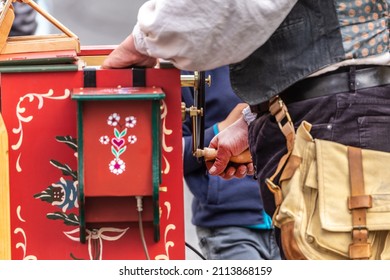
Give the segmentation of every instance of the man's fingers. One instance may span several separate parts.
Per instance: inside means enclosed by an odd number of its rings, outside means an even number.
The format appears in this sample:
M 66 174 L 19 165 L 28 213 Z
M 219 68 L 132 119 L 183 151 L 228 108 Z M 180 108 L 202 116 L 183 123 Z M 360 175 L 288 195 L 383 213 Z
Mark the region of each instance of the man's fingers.
M 226 168 L 229 162 L 229 156 L 227 157 L 221 157 L 219 154 L 214 162 L 213 166 L 209 169 L 209 173 L 212 175 L 218 175 L 223 172 Z
M 249 163 L 247 166 L 247 175 L 254 175 L 255 171 L 253 163 Z

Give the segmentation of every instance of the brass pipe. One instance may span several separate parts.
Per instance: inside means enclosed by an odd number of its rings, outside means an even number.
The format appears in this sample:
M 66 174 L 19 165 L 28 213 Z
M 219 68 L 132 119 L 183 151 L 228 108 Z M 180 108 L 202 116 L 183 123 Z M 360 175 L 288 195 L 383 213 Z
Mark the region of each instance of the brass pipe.
M 181 82 L 181 87 L 191 87 L 198 88 L 199 81 L 198 72 L 194 72 L 194 74 L 192 75 L 182 75 L 180 76 Z M 211 77 L 210 75 L 206 77 L 205 80 L 206 85 L 211 86 Z
M 181 80 L 181 87 L 195 87 L 196 85 L 195 75 L 182 75 L 180 76 Z

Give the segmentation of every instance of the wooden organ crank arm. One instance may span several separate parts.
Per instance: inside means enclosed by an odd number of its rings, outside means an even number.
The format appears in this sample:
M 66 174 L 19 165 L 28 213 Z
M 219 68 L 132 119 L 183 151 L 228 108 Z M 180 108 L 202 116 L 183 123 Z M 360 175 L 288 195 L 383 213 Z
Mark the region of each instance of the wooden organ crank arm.
M 233 163 L 242 164 L 247 164 L 252 162 L 252 158 L 249 149 L 248 149 L 236 156 L 232 156 L 229 161 Z M 204 157 L 205 161 L 214 161 L 217 155 L 217 150 L 210 148 L 205 148 L 202 150 L 200 149 L 197 151 L 198 155 Z

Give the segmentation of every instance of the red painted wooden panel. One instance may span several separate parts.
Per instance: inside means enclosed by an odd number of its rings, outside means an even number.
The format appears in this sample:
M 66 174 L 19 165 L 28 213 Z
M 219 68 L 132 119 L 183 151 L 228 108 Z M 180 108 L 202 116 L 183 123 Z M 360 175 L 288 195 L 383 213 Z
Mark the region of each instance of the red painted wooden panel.
M 72 149 L 73 141 L 77 138 L 76 101 L 70 99 L 70 89 L 83 87 L 83 71 L 76 72 L 36 73 L 5 73 L 1 75 L 1 109 L 9 139 L 11 215 L 11 245 L 12 259 L 145 259 L 137 223 L 110 224 L 88 233 L 86 245 L 79 242 L 77 186 L 75 175 L 77 169 L 77 152 Z M 183 187 L 180 98 L 180 72 L 175 69 L 146 69 L 146 85 L 161 87 L 166 94 L 162 107 L 162 182 L 160 188 L 161 240 L 155 244 L 149 209 L 145 213 L 145 232 L 150 258 L 155 259 L 185 259 L 184 234 Z M 132 69 L 121 70 L 97 70 L 97 87 L 132 87 Z M 106 160 L 97 156 L 97 160 Z

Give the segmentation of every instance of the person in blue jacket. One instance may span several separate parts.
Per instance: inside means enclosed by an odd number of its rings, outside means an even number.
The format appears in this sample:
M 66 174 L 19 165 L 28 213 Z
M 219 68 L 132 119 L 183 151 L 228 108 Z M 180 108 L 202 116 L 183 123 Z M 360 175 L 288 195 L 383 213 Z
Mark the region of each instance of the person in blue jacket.
M 224 180 L 219 176 L 210 176 L 203 161 L 199 161 L 192 153 L 192 124 L 189 115 L 183 124 L 184 154 L 184 175 L 186 183 L 193 195 L 192 208 L 192 222 L 195 226 L 201 250 L 206 259 L 230 260 L 247 259 L 253 260 L 258 259 L 280 259 L 280 253 L 274 237 L 274 232 L 271 219 L 264 211 L 258 183 L 251 175 L 241 179 Z M 230 85 L 228 65 L 219 68 L 206 72 L 206 78 L 209 74 L 212 80 L 210 88 L 206 86 L 205 101 L 205 133 L 204 146 L 208 146 L 211 139 L 220 131 L 238 119 L 246 105 L 234 93 Z M 182 88 L 182 101 L 189 107 L 194 104 L 193 93 L 193 88 L 186 87 Z M 183 70 L 182 74 L 193 74 Z

